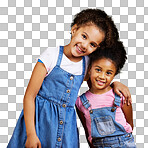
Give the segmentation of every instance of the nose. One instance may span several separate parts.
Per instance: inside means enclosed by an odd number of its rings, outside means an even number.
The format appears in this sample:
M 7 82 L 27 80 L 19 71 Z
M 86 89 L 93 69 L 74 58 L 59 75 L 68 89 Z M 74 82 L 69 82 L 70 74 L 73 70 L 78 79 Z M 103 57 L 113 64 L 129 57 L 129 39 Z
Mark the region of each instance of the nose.
M 100 73 L 99 74 L 99 78 L 101 79 L 105 79 L 105 74 L 106 73 L 102 72 Z
M 85 51 L 88 47 L 88 43 L 87 42 L 83 42 L 82 47 Z

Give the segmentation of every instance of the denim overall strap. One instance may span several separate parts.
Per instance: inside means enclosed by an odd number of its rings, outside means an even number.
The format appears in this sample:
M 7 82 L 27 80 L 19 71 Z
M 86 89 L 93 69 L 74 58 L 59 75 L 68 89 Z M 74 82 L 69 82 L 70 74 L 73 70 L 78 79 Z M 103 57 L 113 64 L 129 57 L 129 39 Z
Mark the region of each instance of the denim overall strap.
M 62 46 L 60 46 L 59 54 L 57 62 L 57 64 L 55 65 L 60 66 L 62 59 L 64 47 Z
M 91 106 L 85 95 L 85 93 L 83 93 L 80 97 L 81 100 L 84 107 L 87 109 Z
M 113 112 L 116 110 L 117 106 L 120 107 L 120 103 L 121 103 L 120 97 L 116 94 L 115 93 L 115 97 L 113 106 L 111 110 Z
M 85 68 L 86 66 L 85 61 L 85 57 L 84 56 L 82 57 L 83 61 L 83 70 L 82 74 L 84 77 L 85 73 Z
M 55 65 L 60 66 L 62 59 L 64 48 L 64 46 L 60 46 L 59 54 L 57 62 L 57 64 Z M 85 66 L 86 68 L 85 63 L 85 57 L 83 56 L 82 58 L 83 62 L 83 66 L 82 75 L 85 75 Z
M 120 99 L 120 95 L 119 97 L 116 93 L 115 96 L 114 105 L 121 107 L 120 106 L 121 100 Z

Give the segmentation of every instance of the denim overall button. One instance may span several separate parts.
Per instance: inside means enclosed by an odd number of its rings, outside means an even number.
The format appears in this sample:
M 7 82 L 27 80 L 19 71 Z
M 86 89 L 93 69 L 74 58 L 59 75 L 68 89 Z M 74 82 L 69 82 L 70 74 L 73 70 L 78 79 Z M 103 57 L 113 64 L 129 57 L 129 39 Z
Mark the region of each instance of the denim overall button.
M 59 143 L 61 140 L 61 138 L 58 138 Z
M 67 93 L 70 93 L 70 90 L 68 88 Z
M 60 122 L 61 126 L 63 123 L 62 119 Z
M 130 137 L 130 134 L 129 134 L 125 137 Z
M 66 104 L 61 105 L 65 108 L 66 106 Z
M 70 80 L 73 80 L 73 76 L 72 77 L 71 75 Z
M 115 110 L 115 108 L 112 108 L 111 111 L 114 112 Z
M 91 115 L 93 112 L 93 110 L 90 110 Z

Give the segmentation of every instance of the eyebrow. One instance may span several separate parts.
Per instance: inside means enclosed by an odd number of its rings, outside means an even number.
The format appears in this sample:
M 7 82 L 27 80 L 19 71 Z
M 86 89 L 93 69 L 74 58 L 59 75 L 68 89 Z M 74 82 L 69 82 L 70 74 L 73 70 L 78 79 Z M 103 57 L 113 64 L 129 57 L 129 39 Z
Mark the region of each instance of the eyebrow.
M 94 66 L 100 68 L 102 69 L 100 66 Z
M 94 66 L 97 68 L 103 69 L 101 68 L 103 67 L 98 66 Z M 113 70 L 109 70 L 107 71 L 114 72 Z
M 107 70 L 110 72 L 115 72 L 112 70 Z
M 89 35 L 85 32 L 82 33 L 84 33 L 88 36 Z
M 96 42 L 92 42 L 98 47 L 99 46 Z M 85 32 L 82 33 L 86 34 L 87 38 L 88 37 L 90 36 Z

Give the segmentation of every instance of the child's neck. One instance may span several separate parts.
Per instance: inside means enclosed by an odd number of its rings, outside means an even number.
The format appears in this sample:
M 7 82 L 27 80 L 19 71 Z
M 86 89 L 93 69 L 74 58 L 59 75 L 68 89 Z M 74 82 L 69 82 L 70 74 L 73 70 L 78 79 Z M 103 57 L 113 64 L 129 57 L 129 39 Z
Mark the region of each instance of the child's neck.
M 111 90 L 113 88 L 110 86 L 106 87 L 108 88 L 100 89 L 94 89 L 92 86 L 89 90 L 90 92 L 94 94 L 100 94 L 98 95 L 103 94 Z

